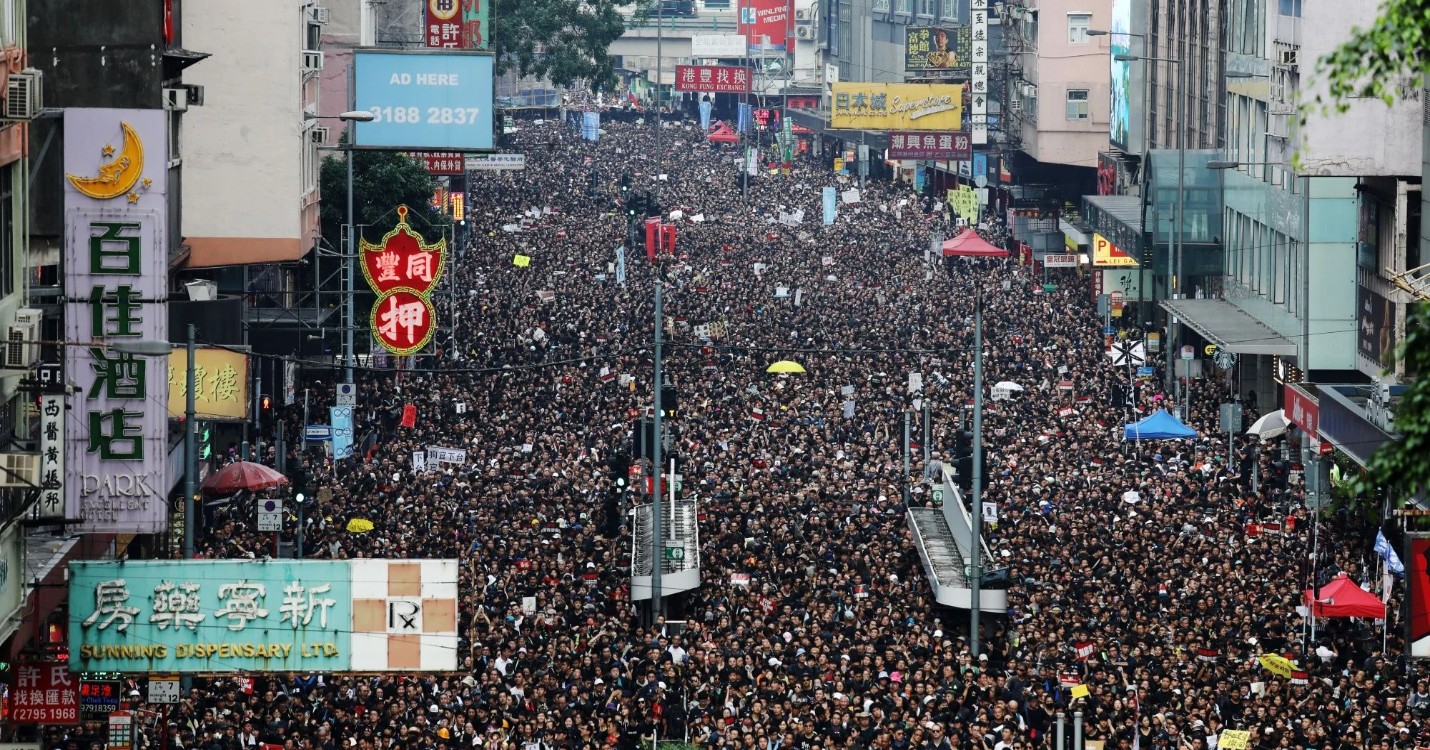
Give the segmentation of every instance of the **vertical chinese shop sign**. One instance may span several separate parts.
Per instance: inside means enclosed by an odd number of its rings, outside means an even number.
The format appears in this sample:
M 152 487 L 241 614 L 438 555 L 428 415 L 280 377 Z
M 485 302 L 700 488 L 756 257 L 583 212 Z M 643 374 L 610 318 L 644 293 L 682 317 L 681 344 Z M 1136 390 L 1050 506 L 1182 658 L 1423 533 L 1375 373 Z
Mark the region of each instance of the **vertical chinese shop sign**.
M 167 439 L 168 400 L 167 359 L 124 354 L 96 342 L 167 341 L 167 113 L 162 110 L 91 109 L 67 108 L 64 128 L 65 214 L 64 281 L 66 341 L 97 343 L 65 346 L 65 373 L 79 388 L 70 398 L 64 430 L 67 456 L 65 489 L 66 517 L 81 519 L 80 533 L 157 533 L 166 529 L 168 480 Z
M 378 296 L 370 314 L 369 322 L 373 337 L 387 350 L 398 355 L 409 355 L 421 350 L 431 339 L 436 330 L 435 311 L 429 296 L 442 275 L 446 252 L 445 238 L 430 245 L 407 224 L 408 207 L 398 206 L 399 223 L 377 244 L 361 241 L 362 270 L 369 286 Z

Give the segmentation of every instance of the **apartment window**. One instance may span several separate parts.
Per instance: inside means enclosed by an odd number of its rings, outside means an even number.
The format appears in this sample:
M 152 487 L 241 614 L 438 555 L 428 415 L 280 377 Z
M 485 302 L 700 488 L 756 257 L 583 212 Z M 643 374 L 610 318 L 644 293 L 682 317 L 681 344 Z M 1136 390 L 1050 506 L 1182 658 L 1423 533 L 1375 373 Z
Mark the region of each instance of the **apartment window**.
M 15 248 L 12 239 L 14 216 L 12 210 L 12 193 L 13 173 L 19 162 L 0 168 L 0 294 L 7 296 L 15 292 L 16 280 L 12 271 Z
M 897 0 L 897 4 L 896 8 L 898 13 L 907 14 L 911 14 L 913 10 L 913 0 Z
M 880 12 L 887 13 L 890 9 L 890 0 L 873 0 L 872 9 L 875 12 Z
M 321 48 L 322 25 L 309 22 L 305 24 L 305 50 L 317 50 Z
M 936 0 L 918 0 L 918 15 L 931 17 L 934 13 Z
M 957 19 L 957 5 L 956 0 L 942 0 L 942 18 L 946 20 L 952 21 Z
M 1076 45 L 1087 44 L 1089 40 L 1088 31 L 1091 25 L 1092 16 L 1088 13 L 1071 13 L 1067 14 L 1068 22 L 1068 43 Z
M 315 128 L 308 128 L 303 130 L 301 161 L 303 190 L 305 194 L 311 193 L 317 189 L 317 182 L 319 171 L 319 165 L 317 145 L 313 138 Z
M 1067 90 L 1066 95 L 1066 119 L 1070 121 L 1084 121 L 1090 119 L 1089 108 L 1089 90 Z

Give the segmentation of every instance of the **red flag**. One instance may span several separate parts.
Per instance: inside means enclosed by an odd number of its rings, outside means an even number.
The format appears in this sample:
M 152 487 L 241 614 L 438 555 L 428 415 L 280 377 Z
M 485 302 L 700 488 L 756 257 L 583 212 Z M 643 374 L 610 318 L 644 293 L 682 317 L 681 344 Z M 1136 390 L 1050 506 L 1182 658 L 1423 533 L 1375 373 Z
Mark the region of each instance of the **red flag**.
M 417 420 L 417 410 L 414 404 L 408 404 L 403 407 L 401 426 L 407 428 L 414 428 Z
M 660 249 L 663 254 L 675 254 L 677 229 L 674 225 L 660 225 L 660 241 L 661 245 Z
M 645 240 L 648 259 L 654 261 L 657 257 L 660 240 L 661 223 L 660 218 L 657 217 L 647 218 L 645 224 Z

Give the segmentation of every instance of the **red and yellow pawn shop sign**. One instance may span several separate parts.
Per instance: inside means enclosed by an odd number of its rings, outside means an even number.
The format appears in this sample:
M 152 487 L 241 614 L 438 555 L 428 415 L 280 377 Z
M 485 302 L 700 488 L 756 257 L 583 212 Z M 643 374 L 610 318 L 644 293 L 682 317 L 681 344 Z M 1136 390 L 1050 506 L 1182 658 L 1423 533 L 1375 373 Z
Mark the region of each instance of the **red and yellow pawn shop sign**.
M 408 355 L 424 349 L 436 331 L 435 311 L 429 296 L 440 279 L 445 267 L 446 253 L 445 239 L 429 244 L 407 224 L 408 207 L 404 205 L 397 208 L 399 223 L 376 244 L 362 240 L 360 253 L 363 273 L 370 287 L 379 296 L 370 313 L 369 322 L 373 335 L 384 348 L 396 355 Z

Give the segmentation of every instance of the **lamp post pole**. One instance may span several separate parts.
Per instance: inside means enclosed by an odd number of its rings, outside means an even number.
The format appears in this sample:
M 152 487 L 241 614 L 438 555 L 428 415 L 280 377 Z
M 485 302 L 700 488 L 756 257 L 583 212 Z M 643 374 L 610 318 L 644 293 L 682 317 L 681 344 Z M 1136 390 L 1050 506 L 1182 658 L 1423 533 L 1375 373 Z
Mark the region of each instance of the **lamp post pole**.
M 346 219 L 348 226 L 348 240 L 344 262 L 346 269 L 344 291 L 346 324 L 344 334 L 344 373 L 345 383 L 350 384 L 354 382 L 355 349 L 354 344 L 356 323 L 355 314 L 355 271 L 356 253 L 354 197 L 354 161 L 356 152 L 350 147 L 353 145 L 349 137 L 349 149 L 346 160 Z
M 662 614 L 662 567 L 664 550 L 662 522 L 661 484 L 662 474 L 662 368 L 663 328 L 663 280 L 659 277 L 660 269 L 658 268 L 654 288 L 654 313 L 655 327 L 653 351 L 654 355 L 653 378 L 653 443 L 651 447 L 652 467 L 651 473 L 652 483 L 652 562 L 651 585 L 651 616 L 653 626 Z
M 195 527 L 194 520 L 197 473 L 196 386 L 196 350 L 195 346 L 196 328 L 191 322 L 187 327 L 186 353 L 185 444 L 185 486 L 182 552 L 184 559 L 193 559 L 195 551 Z
M 982 425 L 983 397 L 983 380 L 982 291 L 981 287 L 975 290 L 974 386 L 973 437 L 972 446 L 971 521 L 972 533 L 970 559 L 970 645 L 971 653 L 976 660 L 980 652 L 981 578 L 981 543 L 982 521 L 981 495 L 983 450 Z

